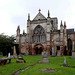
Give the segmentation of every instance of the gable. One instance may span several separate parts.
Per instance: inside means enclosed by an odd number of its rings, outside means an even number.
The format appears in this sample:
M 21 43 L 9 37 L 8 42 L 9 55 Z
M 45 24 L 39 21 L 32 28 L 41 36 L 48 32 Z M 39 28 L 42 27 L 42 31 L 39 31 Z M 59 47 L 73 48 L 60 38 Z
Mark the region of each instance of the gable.
M 47 19 L 39 12 L 35 17 L 33 20 L 36 20 L 41 19 L 39 20 L 43 19 Z

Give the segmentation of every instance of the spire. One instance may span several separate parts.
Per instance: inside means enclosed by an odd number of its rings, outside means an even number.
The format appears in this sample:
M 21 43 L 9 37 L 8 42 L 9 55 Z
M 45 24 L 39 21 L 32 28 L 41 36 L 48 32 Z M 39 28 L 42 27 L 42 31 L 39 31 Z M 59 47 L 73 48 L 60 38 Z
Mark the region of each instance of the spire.
M 17 30 L 20 30 L 20 26 L 18 24 Z
M 28 20 L 30 20 L 30 14 L 28 12 Z
M 39 9 L 39 14 L 41 10 L 42 9 Z
M 66 27 L 66 22 L 64 20 L 64 27 Z
M 48 17 L 50 17 L 50 14 L 48 9 Z
M 25 30 L 23 30 L 23 34 L 25 34 Z
M 17 35 L 20 35 L 20 26 L 18 24 L 17 31 Z
M 63 26 L 62 21 L 61 19 L 61 23 L 60 26 Z

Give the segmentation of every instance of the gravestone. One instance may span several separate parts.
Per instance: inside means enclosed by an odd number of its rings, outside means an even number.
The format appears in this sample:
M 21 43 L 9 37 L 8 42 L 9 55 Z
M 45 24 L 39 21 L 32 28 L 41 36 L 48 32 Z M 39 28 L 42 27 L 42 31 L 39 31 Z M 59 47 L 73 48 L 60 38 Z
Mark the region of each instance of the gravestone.
M 41 70 L 41 72 L 50 73 L 57 72 L 55 70 L 51 69 L 43 69 L 45 70 Z
M 8 53 L 8 58 L 10 58 L 10 53 Z
M 54 47 L 52 47 L 52 57 L 55 57 L 55 54 Z
M 57 56 L 60 57 L 62 56 L 61 51 L 62 50 L 58 50 L 57 52 Z
M 16 49 L 14 45 L 13 57 L 13 58 L 17 58 Z
M 75 60 L 75 41 L 73 41 L 72 44 L 72 54 L 71 58 L 74 58 Z
M 42 51 L 42 61 L 41 59 L 40 63 L 50 63 L 48 54 L 45 50 L 43 53 Z
M 21 54 L 18 56 L 18 60 L 16 60 L 16 63 L 26 63 L 26 61 L 24 60 L 22 55 Z
M 67 67 L 68 65 L 66 62 L 66 57 L 64 57 L 64 63 L 61 65 Z

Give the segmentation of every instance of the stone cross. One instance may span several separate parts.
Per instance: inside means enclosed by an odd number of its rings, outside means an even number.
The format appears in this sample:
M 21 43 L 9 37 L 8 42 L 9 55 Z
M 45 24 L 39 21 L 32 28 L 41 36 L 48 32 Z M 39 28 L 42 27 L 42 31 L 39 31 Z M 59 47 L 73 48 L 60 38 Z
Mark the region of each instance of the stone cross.
M 39 14 L 41 10 L 42 9 L 39 9 Z

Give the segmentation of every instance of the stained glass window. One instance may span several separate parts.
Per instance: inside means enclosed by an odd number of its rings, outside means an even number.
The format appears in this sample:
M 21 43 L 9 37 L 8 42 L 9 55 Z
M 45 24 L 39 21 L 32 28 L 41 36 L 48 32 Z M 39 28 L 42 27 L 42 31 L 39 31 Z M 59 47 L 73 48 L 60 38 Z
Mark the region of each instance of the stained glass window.
M 36 42 L 45 42 L 45 33 L 44 29 L 40 26 L 37 26 L 34 31 L 33 37 L 34 37 L 33 41 Z

